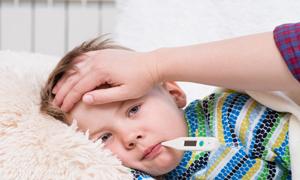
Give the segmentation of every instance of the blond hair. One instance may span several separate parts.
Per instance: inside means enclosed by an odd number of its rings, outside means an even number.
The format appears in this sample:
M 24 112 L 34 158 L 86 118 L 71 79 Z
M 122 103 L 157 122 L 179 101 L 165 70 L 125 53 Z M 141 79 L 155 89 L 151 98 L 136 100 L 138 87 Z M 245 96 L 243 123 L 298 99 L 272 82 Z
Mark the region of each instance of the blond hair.
M 59 108 L 53 105 L 53 101 L 55 96 L 56 95 L 51 92 L 59 80 L 68 72 L 72 70 L 77 71 L 74 60 L 79 57 L 90 51 L 102 50 L 107 49 L 114 49 L 131 50 L 128 48 L 117 45 L 109 39 L 108 39 L 101 36 L 89 41 L 83 42 L 80 46 L 76 47 L 67 53 L 59 62 L 49 76 L 48 80 L 44 86 L 41 91 L 41 104 L 40 109 L 42 113 L 45 113 L 63 122 L 66 122 L 66 114 Z

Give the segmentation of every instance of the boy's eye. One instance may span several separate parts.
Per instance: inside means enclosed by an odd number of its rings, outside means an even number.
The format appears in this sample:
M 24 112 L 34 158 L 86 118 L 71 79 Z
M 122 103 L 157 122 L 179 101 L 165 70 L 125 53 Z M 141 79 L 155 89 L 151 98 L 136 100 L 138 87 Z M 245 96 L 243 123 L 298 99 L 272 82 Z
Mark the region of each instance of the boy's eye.
M 102 135 L 97 139 L 101 139 L 103 143 L 107 141 L 112 135 L 111 133 L 106 133 Z
M 136 114 L 140 109 L 141 105 L 136 105 L 132 107 L 129 109 L 127 116 L 128 114 L 128 117 L 130 117 Z

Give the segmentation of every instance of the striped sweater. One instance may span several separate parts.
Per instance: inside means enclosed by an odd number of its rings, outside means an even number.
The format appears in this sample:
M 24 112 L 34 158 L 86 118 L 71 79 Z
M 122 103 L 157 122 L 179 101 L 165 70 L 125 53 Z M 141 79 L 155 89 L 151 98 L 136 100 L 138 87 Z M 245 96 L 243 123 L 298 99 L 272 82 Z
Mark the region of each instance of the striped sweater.
M 193 101 L 185 110 L 185 117 L 188 128 L 188 135 L 191 137 L 217 137 L 222 145 L 215 151 L 209 152 L 185 151 L 182 160 L 176 168 L 163 177 L 168 180 L 183 179 L 281 179 L 291 179 L 291 172 L 288 137 L 288 120 L 291 114 L 277 112 L 260 104 L 254 100 L 249 95 L 233 92 L 224 92 L 220 93 L 214 93 L 200 101 L 200 100 Z M 137 179 L 143 179 L 149 176 L 138 173 Z

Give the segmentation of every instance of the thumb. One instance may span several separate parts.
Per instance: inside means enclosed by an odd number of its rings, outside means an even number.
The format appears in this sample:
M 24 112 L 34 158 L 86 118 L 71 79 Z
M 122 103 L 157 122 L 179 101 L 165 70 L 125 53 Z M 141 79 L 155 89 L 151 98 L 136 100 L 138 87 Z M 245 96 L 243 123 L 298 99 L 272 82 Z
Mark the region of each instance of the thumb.
M 127 100 L 132 98 L 126 89 L 122 86 L 115 86 L 117 87 L 113 87 L 102 89 L 98 89 L 87 93 L 82 97 L 83 102 L 91 105 L 102 104 L 119 101 Z

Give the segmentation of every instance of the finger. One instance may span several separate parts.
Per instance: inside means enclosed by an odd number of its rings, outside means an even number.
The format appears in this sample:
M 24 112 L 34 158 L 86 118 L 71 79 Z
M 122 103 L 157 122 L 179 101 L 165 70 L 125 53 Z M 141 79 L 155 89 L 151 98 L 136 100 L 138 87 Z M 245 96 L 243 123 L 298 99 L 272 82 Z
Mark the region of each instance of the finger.
M 58 89 L 61 89 L 62 86 L 66 81 L 68 77 L 69 76 L 65 76 L 65 74 L 57 83 L 52 90 L 53 95 L 54 94 L 58 94 L 56 93 L 60 90 Z
M 85 103 L 93 105 L 99 104 L 103 104 L 113 102 L 126 100 L 134 98 L 135 97 L 128 96 L 130 95 L 124 86 L 115 86 L 117 87 L 112 87 L 103 89 L 99 89 L 89 92 L 84 95 L 82 99 Z
M 53 94 L 56 94 L 68 78 L 73 75 L 77 73 L 78 71 L 79 73 L 79 71 L 72 69 L 69 70 L 63 74 L 63 75 L 58 81 L 53 88 L 52 91 Z
M 68 77 L 62 85 L 61 87 L 56 94 L 54 99 L 54 103 L 56 106 L 60 106 L 62 103 L 65 97 L 70 90 L 71 89 L 75 86 L 75 84 L 79 81 L 81 77 L 78 75 L 73 75 L 69 77 Z
M 90 69 L 90 67 L 88 66 L 84 66 L 83 62 L 78 62 L 80 63 L 75 65 L 77 69 L 75 70 L 71 69 L 73 70 L 68 71 L 58 83 L 56 91 L 56 95 L 54 100 L 54 104 L 58 106 L 60 106 L 62 103 L 64 99 L 64 98 L 69 91 L 79 80 L 83 75 L 83 74 L 87 74 L 87 73 Z M 62 88 L 63 87 L 65 88 Z
M 105 83 L 104 78 L 101 78 L 96 71 L 91 71 L 93 72 L 88 73 L 73 86 L 65 97 L 62 104 L 61 108 L 64 112 L 68 112 L 81 98 L 83 94 L 90 91 L 95 89 L 98 86 Z

